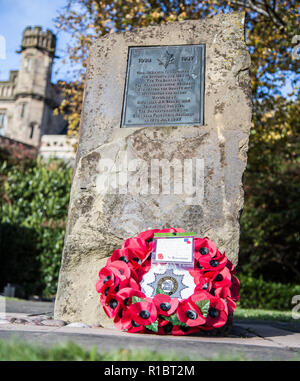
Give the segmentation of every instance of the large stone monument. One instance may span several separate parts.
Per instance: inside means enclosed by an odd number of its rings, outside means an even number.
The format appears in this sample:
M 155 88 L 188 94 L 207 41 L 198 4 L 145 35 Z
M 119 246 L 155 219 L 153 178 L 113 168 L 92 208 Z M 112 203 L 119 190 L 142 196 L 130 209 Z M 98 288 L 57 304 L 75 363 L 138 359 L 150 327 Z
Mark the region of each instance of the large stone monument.
M 180 227 L 196 232 L 200 236 L 208 236 L 236 264 L 238 259 L 239 239 L 239 220 L 243 205 L 242 178 L 246 165 L 251 116 L 251 99 L 249 74 L 250 58 L 244 42 L 244 14 L 232 13 L 198 21 L 185 21 L 150 27 L 132 32 L 110 34 L 98 40 L 90 50 L 80 133 L 80 139 L 72 188 L 67 229 L 55 309 L 56 318 L 72 321 L 82 321 L 94 324 L 111 325 L 101 308 L 95 286 L 99 271 L 115 248 L 120 247 L 123 240 L 149 228 Z

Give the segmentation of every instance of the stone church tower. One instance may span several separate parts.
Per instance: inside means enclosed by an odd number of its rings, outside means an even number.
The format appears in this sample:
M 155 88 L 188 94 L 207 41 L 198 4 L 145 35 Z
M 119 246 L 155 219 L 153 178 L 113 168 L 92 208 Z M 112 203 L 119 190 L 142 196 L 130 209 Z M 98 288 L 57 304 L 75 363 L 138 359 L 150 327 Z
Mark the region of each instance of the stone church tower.
M 41 27 L 27 27 L 24 31 L 20 50 L 21 58 L 20 71 L 11 71 L 9 80 L 4 82 L 0 82 L 0 135 L 7 137 L 11 139 L 37 147 L 40 145 L 41 137 L 44 135 L 61 134 L 65 133 L 66 123 L 62 117 L 53 115 L 54 108 L 57 107 L 60 101 L 60 94 L 56 86 L 51 83 L 53 61 L 55 57 L 56 41 L 56 36 L 49 30 L 43 32 Z

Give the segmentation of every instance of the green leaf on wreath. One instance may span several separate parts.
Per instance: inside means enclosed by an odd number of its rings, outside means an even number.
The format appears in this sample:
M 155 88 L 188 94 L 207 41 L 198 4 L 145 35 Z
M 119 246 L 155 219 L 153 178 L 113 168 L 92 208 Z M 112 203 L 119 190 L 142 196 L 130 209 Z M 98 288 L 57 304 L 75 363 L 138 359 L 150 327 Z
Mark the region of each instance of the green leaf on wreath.
M 194 303 L 199 307 L 199 308 L 201 312 L 204 317 L 207 317 L 208 312 L 210 304 L 210 300 L 202 300 Z
M 170 322 L 174 325 L 186 326 L 187 328 L 187 324 L 184 323 L 180 321 L 177 315 L 177 313 L 176 313 L 172 315 L 168 317 L 169 316 L 164 316 L 164 319 Z
M 151 324 L 146 326 L 147 329 L 152 330 L 150 331 L 158 332 L 158 321 L 156 320 L 155 322 L 151 323 Z
M 132 298 L 132 304 L 139 302 L 144 302 L 145 300 L 141 298 L 134 296 Z
M 161 288 L 157 287 L 156 291 L 156 295 L 159 294 L 169 295 L 169 293 L 163 291 Z

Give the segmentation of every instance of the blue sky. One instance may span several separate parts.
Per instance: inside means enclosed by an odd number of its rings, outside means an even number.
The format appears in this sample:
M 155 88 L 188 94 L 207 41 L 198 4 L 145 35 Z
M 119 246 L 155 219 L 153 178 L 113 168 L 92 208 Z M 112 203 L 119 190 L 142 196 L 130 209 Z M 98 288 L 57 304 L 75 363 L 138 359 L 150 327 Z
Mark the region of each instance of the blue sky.
M 0 59 L 0 80 L 7 80 L 9 75 L 9 70 L 15 70 L 19 68 L 20 59 L 20 55 L 15 52 L 20 48 L 22 32 L 28 26 L 34 26 L 39 25 L 44 29 L 48 28 L 58 35 L 58 43 L 56 55 L 62 57 L 55 60 L 52 80 L 55 82 L 59 79 L 66 79 L 66 72 L 67 68 L 60 64 L 65 54 L 65 50 L 70 37 L 66 34 L 62 32 L 57 33 L 53 19 L 55 18 L 59 9 L 66 5 L 67 0 L 0 0 L 0 35 L 4 36 L 6 43 L 6 59 Z

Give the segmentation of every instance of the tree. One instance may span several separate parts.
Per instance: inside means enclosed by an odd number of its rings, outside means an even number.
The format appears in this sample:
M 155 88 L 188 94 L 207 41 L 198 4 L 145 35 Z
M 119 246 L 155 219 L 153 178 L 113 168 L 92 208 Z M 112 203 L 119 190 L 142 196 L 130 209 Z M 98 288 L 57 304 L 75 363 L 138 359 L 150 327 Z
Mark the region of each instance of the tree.
M 260 1 L 224 1 L 172 0 L 67 0 L 67 5 L 60 13 L 57 19 L 57 25 L 59 29 L 69 32 L 73 37 L 72 43 L 68 49 L 68 56 L 71 62 L 76 65 L 75 81 L 67 84 L 62 82 L 61 85 L 65 87 L 65 97 L 59 109 L 65 115 L 69 122 L 69 130 L 71 134 L 78 131 L 80 119 L 84 79 L 89 48 L 95 39 L 116 31 L 126 31 L 151 25 L 187 19 L 198 19 L 219 13 L 242 9 L 247 10 L 247 44 L 252 57 L 252 67 L 251 71 L 254 108 L 258 114 L 254 116 L 254 123 L 260 116 L 261 111 L 260 102 L 264 99 L 263 111 L 272 109 L 277 95 L 282 94 L 282 89 L 291 77 L 298 69 L 291 56 L 292 48 L 291 42 L 294 35 L 298 17 L 297 8 L 297 1 L 272 0 Z
M 243 233 L 242 238 L 241 265 L 246 269 L 249 262 L 254 273 L 263 270 L 267 278 L 273 278 L 273 270 L 268 270 L 268 262 L 277 263 L 275 273 L 280 277 L 278 269 L 283 266 L 287 278 L 300 282 L 299 272 L 291 270 L 299 265 L 299 251 L 296 244 L 299 240 L 294 223 L 299 216 L 299 204 L 294 196 L 299 187 L 299 162 L 295 154 L 299 145 L 299 94 L 296 80 L 300 68 L 292 57 L 292 39 L 297 34 L 296 29 L 299 13 L 296 0 L 239 0 L 235 1 L 209 0 L 205 1 L 191 0 L 68 0 L 66 7 L 61 12 L 57 19 L 58 28 L 71 33 L 73 38 L 68 54 L 70 61 L 80 66 L 75 75 L 76 81 L 69 83 L 61 83 L 65 91 L 65 97 L 58 111 L 66 115 L 69 121 L 69 134 L 78 133 L 81 110 L 83 88 L 89 48 L 96 38 L 118 31 L 122 32 L 157 24 L 187 19 L 199 19 L 216 14 L 239 10 L 246 10 L 246 43 L 252 59 L 251 74 L 253 109 L 253 119 L 249 151 L 249 162 L 246 174 L 246 191 L 245 212 L 242 218 Z M 293 254 L 287 262 L 283 242 Z M 286 87 L 290 81 L 291 87 L 288 96 Z M 273 237 L 276 232 L 276 254 Z M 256 257 L 250 253 L 255 246 Z M 289 216 L 293 216 L 293 223 L 289 220 Z M 268 221 L 264 226 L 262 220 Z M 278 225 L 280 218 L 282 222 Z

